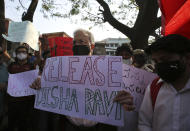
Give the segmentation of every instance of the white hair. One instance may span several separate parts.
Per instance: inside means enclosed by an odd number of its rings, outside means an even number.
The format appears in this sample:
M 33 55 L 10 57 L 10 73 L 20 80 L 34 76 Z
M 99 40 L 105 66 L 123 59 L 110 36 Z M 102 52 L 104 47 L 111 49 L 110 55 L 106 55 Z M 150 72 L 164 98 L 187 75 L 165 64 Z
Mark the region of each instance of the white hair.
M 78 29 L 74 31 L 74 37 L 78 32 L 82 32 L 88 34 L 89 39 L 91 43 L 91 44 L 95 44 L 94 37 L 92 33 L 84 29 Z

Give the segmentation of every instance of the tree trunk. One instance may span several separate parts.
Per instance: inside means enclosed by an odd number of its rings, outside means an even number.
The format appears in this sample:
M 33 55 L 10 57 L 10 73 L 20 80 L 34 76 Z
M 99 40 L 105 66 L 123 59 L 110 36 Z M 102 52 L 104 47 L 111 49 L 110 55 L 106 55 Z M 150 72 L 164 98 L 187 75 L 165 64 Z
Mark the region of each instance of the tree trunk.
M 26 20 L 33 22 L 33 17 L 38 4 L 38 0 L 32 0 L 30 5 L 26 13 L 25 11 L 22 16 L 22 21 L 28 21 Z
M 6 33 L 5 24 L 5 5 L 4 0 L 0 0 L 0 47 L 2 47 L 2 46 L 5 41 L 3 37 L 2 38 L 2 34 L 5 34 Z
M 131 40 L 133 47 L 134 48 L 141 48 L 141 49 L 145 48 L 148 44 L 148 39 L 150 35 L 151 34 L 161 25 L 161 20 L 157 18 L 158 9 L 158 5 L 157 0 L 142 0 L 144 1 L 142 5 L 139 8 L 139 13 L 134 26 L 133 28 L 134 30 L 134 34 Z M 158 22 L 159 20 L 160 22 Z
M 118 30 L 128 37 L 131 41 L 131 45 L 132 45 L 134 49 L 140 48 L 138 49 L 144 49 L 148 44 L 148 39 L 150 35 L 151 34 L 158 28 L 161 26 L 161 19 L 159 18 L 157 18 L 158 9 L 158 5 L 157 0 L 143 0 L 139 1 L 137 0 L 137 3 L 139 7 L 139 13 L 136 20 L 135 24 L 133 28 L 129 28 L 128 26 L 123 24 L 114 18 L 111 13 L 110 9 L 107 3 L 103 0 L 95 0 L 103 7 L 104 11 L 102 11 L 104 19 L 111 25 Z

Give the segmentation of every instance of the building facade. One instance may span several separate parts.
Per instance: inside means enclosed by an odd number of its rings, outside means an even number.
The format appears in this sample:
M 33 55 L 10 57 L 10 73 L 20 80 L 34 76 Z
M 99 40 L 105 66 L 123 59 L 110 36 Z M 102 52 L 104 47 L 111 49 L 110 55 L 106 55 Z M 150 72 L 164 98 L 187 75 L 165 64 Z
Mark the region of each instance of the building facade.
M 115 55 L 115 50 L 116 52 L 117 47 L 121 46 L 123 44 L 130 43 L 130 40 L 127 38 L 107 38 L 103 40 L 96 43 L 103 43 L 105 46 L 106 55 L 113 55 L 111 56 Z

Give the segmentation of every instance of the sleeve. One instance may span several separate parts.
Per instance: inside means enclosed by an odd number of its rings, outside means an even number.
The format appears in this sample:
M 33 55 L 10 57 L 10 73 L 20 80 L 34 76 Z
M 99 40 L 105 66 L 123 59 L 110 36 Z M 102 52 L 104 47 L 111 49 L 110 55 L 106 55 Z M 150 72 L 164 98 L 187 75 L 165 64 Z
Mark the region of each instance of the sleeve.
M 10 58 L 9 61 L 8 60 L 6 64 L 9 65 L 14 62 L 16 61 L 12 58 Z
M 150 93 L 150 86 L 148 86 L 146 90 L 145 95 L 143 99 L 143 101 L 141 105 L 141 107 L 139 111 L 138 127 L 138 131 L 150 131 L 154 130 L 152 128 L 153 112 L 152 103 Z

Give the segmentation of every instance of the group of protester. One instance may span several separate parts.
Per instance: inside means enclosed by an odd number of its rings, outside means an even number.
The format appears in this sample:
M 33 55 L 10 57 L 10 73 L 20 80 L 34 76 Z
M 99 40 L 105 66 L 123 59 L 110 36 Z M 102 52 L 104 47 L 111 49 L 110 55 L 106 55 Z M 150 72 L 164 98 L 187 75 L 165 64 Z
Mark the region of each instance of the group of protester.
M 190 41 L 181 35 L 173 34 L 171 35 L 165 36 L 152 43 L 145 51 L 141 49 L 133 50 L 130 44 L 124 44 L 116 49 L 116 56 L 122 56 L 123 60 L 123 63 L 151 72 L 157 73 L 159 77 L 157 78 L 147 87 L 143 101 L 139 112 L 134 111 L 135 107 L 133 103 L 133 96 L 128 92 L 124 91 L 120 91 L 114 99 L 115 102 L 119 102 L 125 110 L 125 114 L 124 127 L 117 127 L 100 123 L 93 121 L 61 115 L 34 109 L 34 96 L 16 97 L 12 97 L 6 93 L 8 78 L 8 73 L 12 74 L 19 73 L 35 69 L 37 66 L 40 69 L 39 76 L 29 87 L 37 90 L 41 88 L 41 75 L 45 61 L 50 55 L 50 51 L 42 52 L 44 54 L 29 58 L 29 52 L 27 47 L 22 45 L 15 49 L 16 57 L 15 59 L 10 57 L 6 50 L 1 49 L 0 56 L 0 121 L 7 115 L 8 115 L 8 130 L 11 131 L 83 131 L 160 131 L 190 131 L 190 115 L 189 111 L 190 107 L 188 106 L 190 94 Z M 73 55 L 96 55 L 93 51 L 95 44 L 93 36 L 91 32 L 81 29 L 74 31 L 73 46 Z M 155 64 L 147 64 L 151 61 Z

